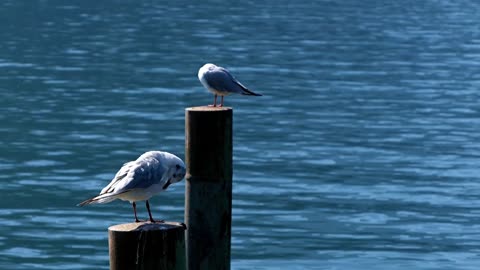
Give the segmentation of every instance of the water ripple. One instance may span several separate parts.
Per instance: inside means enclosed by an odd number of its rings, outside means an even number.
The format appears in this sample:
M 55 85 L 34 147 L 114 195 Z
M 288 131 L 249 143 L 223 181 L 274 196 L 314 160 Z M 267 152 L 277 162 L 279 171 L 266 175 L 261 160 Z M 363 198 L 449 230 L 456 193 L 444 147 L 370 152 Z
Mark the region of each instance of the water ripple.
M 0 16 L 6 21 L 0 27 L 0 121 L 0 173 L 2 197 L 0 241 L 0 265 L 6 269 L 108 269 L 107 226 L 132 220 L 131 206 L 125 202 L 81 208 L 74 205 L 98 193 L 110 180 L 123 162 L 134 159 L 142 152 L 153 149 L 165 150 L 184 156 L 184 107 L 210 104 L 212 97 L 199 83 L 196 77 L 197 69 L 206 61 L 228 67 L 245 85 L 265 95 L 257 98 L 226 96 L 226 105 L 234 107 L 234 157 L 232 263 L 233 269 L 317 269 L 321 260 L 323 268 L 348 269 L 477 269 L 480 240 L 477 225 L 480 221 L 478 175 L 480 111 L 478 104 L 480 34 L 476 23 L 480 9 L 475 1 L 388 2 L 384 3 L 346 1 L 288 2 L 196 3 L 114 3 L 110 1 L 65 3 L 57 0 L 33 5 L 7 0 L 1 3 Z M 151 201 L 154 213 L 170 220 L 183 220 L 183 181 Z M 140 216 L 146 216 L 145 208 L 140 208 Z

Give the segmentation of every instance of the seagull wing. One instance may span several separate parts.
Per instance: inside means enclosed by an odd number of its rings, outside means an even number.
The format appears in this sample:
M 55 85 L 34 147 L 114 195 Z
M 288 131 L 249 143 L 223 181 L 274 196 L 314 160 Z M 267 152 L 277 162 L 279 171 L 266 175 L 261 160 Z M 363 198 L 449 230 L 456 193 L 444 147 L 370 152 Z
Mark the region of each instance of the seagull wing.
M 118 193 L 126 190 L 147 188 L 153 185 L 158 184 L 165 185 L 170 177 L 170 173 L 167 167 L 161 162 L 155 158 L 149 158 L 142 160 L 137 160 L 135 165 L 127 176 L 129 181 L 126 181 L 124 186 L 119 187 Z
M 131 169 L 135 165 L 135 161 L 132 161 L 125 163 L 121 168 L 116 174 L 112 180 L 106 187 L 101 190 L 100 195 L 114 192 L 116 187 L 117 186 L 122 182 L 129 173 Z
M 100 193 L 100 195 L 80 203 L 79 206 L 81 206 L 93 203 L 107 203 L 116 199 L 118 195 L 129 191 L 133 189 L 138 189 L 147 188 L 155 184 L 161 184 L 164 189 L 168 188 L 171 171 L 159 160 L 152 156 L 146 156 L 145 158 L 139 159 L 124 164 L 112 180 Z
M 215 69 L 205 72 L 204 77 L 206 81 L 213 89 L 224 92 L 229 92 L 250 95 L 259 95 L 254 93 L 249 90 L 242 84 L 227 70 L 221 67 L 216 67 Z

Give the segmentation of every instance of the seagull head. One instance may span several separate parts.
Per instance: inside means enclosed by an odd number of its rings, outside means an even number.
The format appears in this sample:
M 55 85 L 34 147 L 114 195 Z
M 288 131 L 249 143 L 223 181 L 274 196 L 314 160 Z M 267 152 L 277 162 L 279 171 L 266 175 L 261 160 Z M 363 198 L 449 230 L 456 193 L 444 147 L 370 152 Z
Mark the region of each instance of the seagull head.
M 179 163 L 176 164 L 175 167 L 172 180 L 172 183 L 175 183 L 180 181 L 185 177 L 186 173 L 186 169 L 184 163 L 182 162 L 181 164 Z
M 172 172 L 170 182 L 170 184 L 175 183 L 180 181 L 185 177 L 186 173 L 186 167 L 183 161 L 179 158 L 173 155 L 172 156 L 169 160 L 169 166 Z
M 218 67 L 217 66 L 213 64 L 209 63 L 208 63 L 204 65 L 203 65 L 199 70 L 198 74 L 199 78 L 205 73 L 214 69 Z
M 218 67 L 214 64 L 210 63 L 207 63 L 201 67 L 204 69 L 212 69 Z

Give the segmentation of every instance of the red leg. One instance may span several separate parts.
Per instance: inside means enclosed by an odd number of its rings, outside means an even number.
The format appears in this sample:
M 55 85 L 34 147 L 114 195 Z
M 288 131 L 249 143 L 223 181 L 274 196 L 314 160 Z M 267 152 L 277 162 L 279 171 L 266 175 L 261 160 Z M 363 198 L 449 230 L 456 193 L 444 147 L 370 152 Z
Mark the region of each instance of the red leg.
M 214 104 L 212 105 L 207 105 L 210 107 L 216 107 L 217 98 L 217 94 L 215 94 L 214 97 Z
M 149 203 L 147 199 L 146 202 L 146 208 L 147 208 L 150 219 L 150 222 L 154 223 L 157 222 L 162 223 L 165 221 L 161 220 L 155 221 L 152 216 L 150 209 Z
M 224 96 L 221 96 L 221 103 L 219 107 L 223 107 L 224 100 Z
M 132 204 L 134 212 L 135 220 L 135 222 L 140 222 L 140 221 L 137 217 L 136 207 L 136 203 L 134 201 Z

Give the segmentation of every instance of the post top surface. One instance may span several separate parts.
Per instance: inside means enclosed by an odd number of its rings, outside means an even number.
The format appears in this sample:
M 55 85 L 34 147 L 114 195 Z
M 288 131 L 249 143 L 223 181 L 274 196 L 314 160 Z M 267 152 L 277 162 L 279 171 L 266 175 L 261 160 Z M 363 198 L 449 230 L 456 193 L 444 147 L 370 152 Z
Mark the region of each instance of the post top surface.
M 128 223 L 113 225 L 108 228 L 109 231 L 123 232 L 134 231 L 142 231 L 163 230 L 176 229 L 180 228 L 185 229 L 185 224 L 177 222 L 169 222 L 167 221 L 163 223 L 152 223 L 148 221 L 144 221 L 146 222 L 140 222 Z
M 199 106 L 197 107 L 192 107 L 186 108 L 186 111 L 213 111 L 229 111 L 233 109 L 230 107 L 221 107 L 203 106 Z

